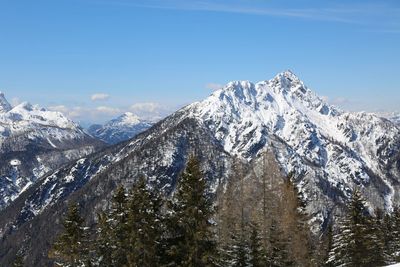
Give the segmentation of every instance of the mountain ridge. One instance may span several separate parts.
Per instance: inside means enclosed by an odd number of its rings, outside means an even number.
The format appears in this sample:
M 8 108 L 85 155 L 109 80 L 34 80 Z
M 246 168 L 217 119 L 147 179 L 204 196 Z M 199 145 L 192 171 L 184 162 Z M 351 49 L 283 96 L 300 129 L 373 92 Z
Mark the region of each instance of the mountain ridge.
M 26 235 L 27 223 L 34 228 L 44 224 L 45 216 L 50 210 L 59 214 L 66 206 L 65 202 L 73 199 L 87 206 L 85 216 L 93 218 L 96 209 L 106 204 L 100 200 L 110 196 L 117 183 L 132 184 L 139 175 L 146 175 L 152 186 L 169 194 L 173 192 L 188 156 L 193 154 L 199 157 L 206 175 L 210 192 L 214 194 L 225 184 L 231 174 L 230 170 L 238 156 L 244 164 L 250 164 L 259 169 L 258 157 L 267 151 L 272 152 L 284 175 L 294 172 L 294 182 L 306 204 L 305 208 L 312 218 L 310 222 L 315 232 L 321 231 L 334 214 L 339 213 L 350 196 L 353 189 L 359 187 L 369 206 L 389 210 L 400 203 L 399 187 L 400 167 L 400 129 L 391 122 L 373 114 L 345 112 L 328 104 L 306 87 L 302 81 L 291 72 L 283 72 L 272 79 L 253 84 L 247 81 L 230 83 L 204 100 L 184 107 L 130 140 L 119 144 L 80 160 L 47 176 L 17 200 L 13 207 L 1 212 L 0 228 L 4 241 L 0 245 L 0 251 L 13 249 L 14 240 Z M 40 260 L 40 255 L 35 253 L 34 258 Z
M 152 121 L 142 119 L 138 116 L 130 112 L 125 112 L 125 113 L 116 118 L 109 121 L 102 125 L 93 125 L 88 128 L 88 133 L 97 138 L 109 144 L 116 144 L 127 140 L 132 138 L 138 134 L 146 130 L 151 127 L 155 123 Z
M 0 93 L 0 204 L 0 210 L 8 205 L 30 186 L 35 183 L 38 179 L 47 173 L 55 170 L 59 167 L 71 160 L 74 160 L 90 153 L 94 152 L 97 148 L 102 146 L 101 142 L 94 139 L 85 133 L 80 126 L 59 112 L 53 111 L 49 111 L 36 105 L 32 105 L 28 102 L 24 102 L 12 107 L 5 98 L 4 93 Z

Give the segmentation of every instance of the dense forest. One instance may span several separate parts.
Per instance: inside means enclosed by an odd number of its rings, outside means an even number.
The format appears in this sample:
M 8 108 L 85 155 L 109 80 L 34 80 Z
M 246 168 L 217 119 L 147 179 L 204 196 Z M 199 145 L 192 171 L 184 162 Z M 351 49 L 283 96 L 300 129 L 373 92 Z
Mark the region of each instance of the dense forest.
M 343 214 L 334 219 L 321 234 L 310 231 L 311 215 L 306 213 L 301 196 L 293 182 L 294 178 L 292 173 L 283 179 L 278 169 L 270 166 L 259 179 L 251 181 L 245 178 L 250 171 L 238 167 L 225 186 L 220 188 L 215 196 L 210 194 L 199 163 L 195 157 L 190 157 L 173 196 L 165 196 L 149 187 L 145 177 L 140 177 L 132 188 L 119 187 L 114 193 L 108 208 L 98 213 L 96 223 L 89 226 L 80 215 L 79 204 L 72 203 L 63 221 L 64 230 L 56 239 L 48 255 L 57 266 L 130 266 L 275 266 L 379 266 L 400 261 L 400 208 L 395 208 L 392 213 L 369 209 L 356 188 Z M 22 250 L 15 259 L 14 266 L 24 266 L 24 254 Z

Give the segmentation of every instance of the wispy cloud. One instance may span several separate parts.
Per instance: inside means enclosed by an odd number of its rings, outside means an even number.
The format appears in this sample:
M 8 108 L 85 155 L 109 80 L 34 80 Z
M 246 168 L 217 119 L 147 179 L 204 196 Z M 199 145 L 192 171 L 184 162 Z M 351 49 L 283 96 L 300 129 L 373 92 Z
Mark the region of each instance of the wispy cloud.
M 205 88 L 211 90 L 217 90 L 222 88 L 223 86 L 222 84 L 214 83 L 209 83 L 207 84 L 206 84 Z
M 400 9 L 389 5 L 385 2 L 367 2 L 356 4 L 343 1 L 334 3 L 328 1 L 311 6 L 290 8 L 288 4 L 279 6 L 272 7 L 265 2 L 261 4 L 256 1 L 241 1 L 237 0 L 225 1 L 195 0 L 187 1 L 189 0 L 137 0 L 133 1 L 127 0 L 97 0 L 98 2 L 103 3 L 116 5 L 146 8 L 211 12 L 218 12 L 275 17 L 290 18 L 320 21 L 326 21 L 355 24 L 378 28 L 381 32 L 394 33 L 398 33 L 399 28 L 391 29 L 390 25 L 399 22 L 400 14 Z
M 103 93 L 95 93 L 97 94 L 93 94 L 91 97 L 92 102 L 93 101 L 107 100 L 111 97 L 107 94 Z
M 21 103 L 22 102 L 19 98 L 15 97 L 11 99 L 11 105 L 14 107 Z
M 110 115 L 116 115 L 122 112 L 121 111 L 119 108 L 115 108 L 106 106 L 99 106 L 98 108 L 97 106 L 95 110 L 99 113 Z

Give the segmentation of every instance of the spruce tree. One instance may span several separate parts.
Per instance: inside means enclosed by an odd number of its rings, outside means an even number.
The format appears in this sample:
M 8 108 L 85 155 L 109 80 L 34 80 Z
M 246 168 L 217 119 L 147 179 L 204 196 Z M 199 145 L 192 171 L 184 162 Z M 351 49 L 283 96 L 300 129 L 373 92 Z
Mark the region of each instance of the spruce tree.
M 24 260 L 22 255 L 21 254 L 17 254 L 17 255 L 13 263 L 12 267 L 23 267 L 24 265 Z
M 113 196 L 112 207 L 110 213 L 109 219 L 111 230 L 111 238 L 112 250 L 111 254 L 112 261 L 114 266 L 123 266 L 127 265 L 128 261 L 127 257 L 129 246 L 129 232 L 127 223 L 128 219 L 127 198 L 125 190 L 123 186 L 117 188 L 116 192 Z
M 108 214 L 102 212 L 98 214 L 98 223 L 96 229 L 95 252 L 97 258 L 98 266 L 103 267 L 113 266 L 112 255 L 113 255 L 114 247 L 112 239 L 112 232 Z
M 259 235 L 258 225 L 254 223 L 252 223 L 251 227 L 251 231 L 249 244 L 250 254 L 250 265 L 253 267 L 262 267 L 263 265 L 262 260 L 263 262 L 263 255 L 261 239 Z
M 392 214 L 385 217 L 385 224 L 387 228 L 386 236 L 385 241 L 385 245 L 386 249 L 385 250 L 387 254 L 387 259 L 389 263 L 393 263 L 400 262 L 400 208 L 398 207 L 394 207 Z
M 245 222 L 241 221 L 240 228 L 237 235 L 234 238 L 233 243 L 233 247 L 232 260 L 233 266 L 241 267 L 245 267 L 248 266 L 250 260 L 249 255 L 249 247 L 247 237 L 247 231 Z
M 369 262 L 377 266 L 381 266 L 385 265 L 387 258 L 388 258 L 385 251 L 385 227 L 383 221 L 383 211 L 379 210 L 375 210 L 375 216 L 366 216 L 366 234 L 369 237 L 365 239 L 367 251 L 371 252 L 369 256 L 368 254 Z
M 381 244 L 375 226 L 374 228 L 373 218 L 369 215 L 364 202 L 359 191 L 356 189 L 353 193 L 351 200 L 344 218 L 339 221 L 336 233 L 333 237 L 333 245 L 329 254 L 329 258 L 327 263 L 336 266 L 347 266 L 356 267 L 379 266 L 383 264 L 382 260 L 383 256 L 380 249 Z
M 293 266 L 293 261 L 291 260 L 290 253 L 288 246 L 288 242 L 285 238 L 282 231 L 279 226 L 276 218 L 271 218 L 271 223 L 269 231 L 269 242 L 268 257 L 268 261 L 267 266 L 274 267 L 282 267 Z
M 88 245 L 87 230 L 84 226 L 84 221 L 79 212 L 79 208 L 77 204 L 73 204 L 69 206 L 68 212 L 63 222 L 64 231 L 58 236 L 52 248 L 49 253 L 50 258 L 55 259 L 58 265 L 62 266 L 75 267 L 89 266 L 90 264 L 88 261 Z
M 162 225 L 163 221 L 161 213 L 162 204 L 163 204 L 161 197 L 156 193 L 148 188 L 146 180 L 144 177 L 140 177 L 130 192 L 128 202 L 128 218 L 129 242 L 128 262 L 130 266 L 142 266 L 144 267 L 159 266 L 160 251 L 161 247 L 160 246 L 163 228 Z
M 174 199 L 171 203 L 172 210 L 169 218 L 170 244 L 168 251 L 171 260 L 170 264 L 177 266 L 209 266 L 213 264 L 216 249 L 212 229 L 211 221 L 213 214 L 213 210 L 212 203 L 207 195 L 206 188 L 206 181 L 200 168 L 199 162 L 195 157 L 191 156 L 188 161 L 186 168 L 180 177 L 180 179 Z

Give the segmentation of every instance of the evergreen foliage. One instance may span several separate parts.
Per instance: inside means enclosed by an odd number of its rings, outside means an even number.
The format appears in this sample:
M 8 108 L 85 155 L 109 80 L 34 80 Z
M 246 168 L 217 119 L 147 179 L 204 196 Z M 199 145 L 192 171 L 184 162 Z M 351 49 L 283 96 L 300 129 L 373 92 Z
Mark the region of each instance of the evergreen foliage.
M 196 158 L 190 157 L 185 170 L 181 175 L 176 194 L 170 203 L 171 211 L 169 218 L 169 239 L 170 247 L 167 252 L 172 260 L 171 265 L 178 266 L 211 266 L 215 262 L 216 248 L 211 220 L 213 216 L 214 212 L 211 200 L 207 197 L 206 182 L 202 173 L 199 162 Z
M 263 265 L 263 256 L 261 240 L 258 227 L 254 222 L 251 226 L 250 240 L 249 244 L 250 254 L 250 265 L 254 267 L 262 267 Z
M 356 189 L 353 193 L 348 209 L 343 219 L 338 223 L 337 232 L 333 237 L 333 245 L 329 255 L 328 264 L 335 266 L 352 266 L 356 267 L 371 266 L 380 266 L 384 264 L 383 255 L 381 248 L 383 245 L 381 242 L 380 237 L 375 224 L 376 223 L 367 211 L 364 201 L 361 196 L 360 192 Z
M 15 259 L 13 263 L 12 267 L 23 267 L 24 265 L 24 260 L 22 255 L 20 254 L 18 254 Z
M 84 226 L 84 221 L 80 214 L 78 205 L 74 203 L 70 205 L 66 217 L 63 222 L 64 231 L 58 237 L 55 242 L 52 249 L 49 254 L 50 257 L 55 259 L 58 265 L 62 266 L 71 267 L 90 266 L 88 255 L 89 249 L 89 245 L 88 241 L 87 230 Z
M 354 190 L 352 197 L 342 217 L 337 219 L 335 224 L 329 224 L 325 237 L 313 243 L 308 222 L 309 218 L 305 212 L 301 196 L 293 182 L 293 175 L 279 181 L 273 174 L 266 172 L 258 181 L 253 177 L 247 182 L 242 169 L 238 168 L 218 198 L 218 214 L 215 214 L 212 200 L 207 191 L 207 185 L 201 170 L 199 161 L 195 157 L 190 157 L 178 183 L 175 195 L 167 200 L 150 187 L 145 177 L 140 177 L 128 192 L 124 187 L 118 187 L 112 197 L 110 208 L 98 213 L 96 227 L 90 236 L 79 213 L 79 208 L 75 203 L 70 206 L 63 222 L 64 230 L 57 238 L 48 255 L 60 266 L 83 267 L 96 266 L 107 267 L 198 266 L 254 267 L 269 266 L 273 267 L 294 266 L 346 266 L 351 267 L 382 266 L 400 261 L 400 209 L 396 206 L 392 213 L 385 213 L 381 210 L 371 211 L 366 208 L 366 204 L 358 190 Z M 23 257 L 18 254 L 13 266 L 23 266 Z M 318 253 L 311 253 L 316 248 Z
M 127 256 L 128 258 L 129 266 L 141 266 L 145 267 L 149 266 L 158 266 L 160 263 L 160 258 L 161 244 L 163 228 L 163 219 L 161 213 L 163 202 L 159 195 L 148 189 L 146 179 L 141 176 L 130 192 L 128 202 L 128 218 L 129 240 L 129 248 Z

